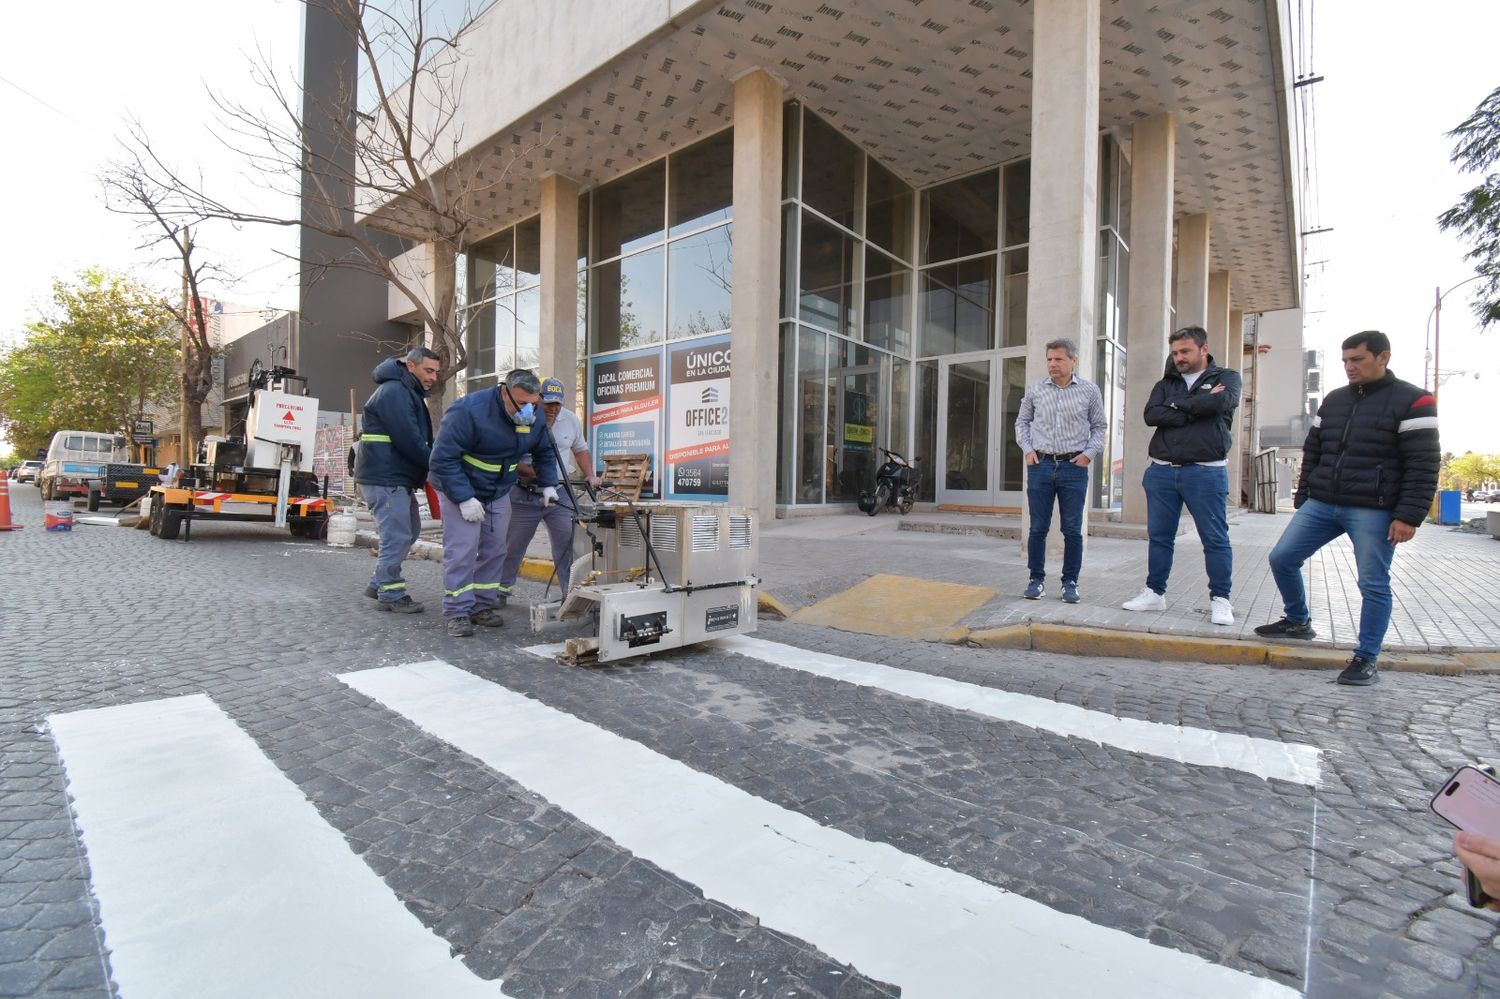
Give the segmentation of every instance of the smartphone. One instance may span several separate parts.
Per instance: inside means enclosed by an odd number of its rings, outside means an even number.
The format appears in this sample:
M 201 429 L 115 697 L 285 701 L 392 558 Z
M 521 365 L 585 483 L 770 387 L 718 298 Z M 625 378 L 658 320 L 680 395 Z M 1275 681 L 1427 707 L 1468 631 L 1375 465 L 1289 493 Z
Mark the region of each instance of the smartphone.
M 1430 808 L 1438 815 L 1460 830 L 1473 832 L 1491 839 L 1500 840 L 1500 781 L 1490 774 L 1473 766 L 1464 766 L 1457 770 L 1434 796 Z
M 1460 830 L 1474 832 L 1492 839 L 1500 839 L 1500 782 L 1493 767 L 1463 766 L 1452 775 L 1432 799 L 1430 806 L 1435 813 Z M 1465 885 L 1469 903 L 1472 907 L 1482 908 L 1494 901 L 1484 890 L 1474 873 L 1465 867 Z

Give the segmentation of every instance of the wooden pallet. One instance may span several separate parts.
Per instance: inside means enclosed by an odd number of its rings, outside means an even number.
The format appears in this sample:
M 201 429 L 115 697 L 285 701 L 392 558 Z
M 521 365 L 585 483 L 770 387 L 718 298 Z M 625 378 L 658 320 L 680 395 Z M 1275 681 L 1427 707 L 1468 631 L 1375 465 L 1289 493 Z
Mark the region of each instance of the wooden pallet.
M 632 502 L 638 501 L 650 471 L 650 455 L 642 453 L 623 453 L 603 456 L 604 469 L 601 479 L 610 485 L 601 498 L 606 502 L 626 497 Z

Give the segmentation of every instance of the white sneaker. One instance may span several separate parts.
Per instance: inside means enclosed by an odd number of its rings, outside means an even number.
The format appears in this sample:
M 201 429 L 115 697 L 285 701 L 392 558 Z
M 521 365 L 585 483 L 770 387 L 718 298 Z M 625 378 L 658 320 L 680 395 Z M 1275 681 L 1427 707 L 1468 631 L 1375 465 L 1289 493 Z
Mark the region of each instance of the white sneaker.
M 1164 596 L 1147 587 L 1137 596 L 1126 602 L 1122 605 L 1124 609 L 1132 611 L 1162 611 L 1166 609 Z
M 1211 622 L 1216 625 L 1234 625 L 1233 609 L 1229 599 L 1222 597 L 1212 597 L 1211 602 Z

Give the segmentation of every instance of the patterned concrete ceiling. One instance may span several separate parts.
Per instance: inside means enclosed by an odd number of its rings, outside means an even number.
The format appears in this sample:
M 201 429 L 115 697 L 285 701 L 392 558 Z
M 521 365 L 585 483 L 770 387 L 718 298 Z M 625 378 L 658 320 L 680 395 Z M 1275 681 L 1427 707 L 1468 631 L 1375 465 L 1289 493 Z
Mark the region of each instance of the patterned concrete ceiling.
M 481 144 L 464 167 L 480 181 L 475 211 L 498 227 L 537 211 L 539 177 L 555 171 L 592 187 L 732 122 L 732 79 L 758 66 L 786 81 L 788 97 L 799 98 L 914 186 L 924 186 L 1029 153 L 1032 10 L 1028 0 L 722 0 L 675 30 L 622 57 L 529 118 Z M 1178 116 L 1177 213 L 1211 212 L 1213 269 L 1234 271 L 1234 307 L 1265 312 L 1296 305 L 1293 219 L 1289 212 L 1272 23 L 1263 0 L 1102 0 L 1100 124 L 1126 137 L 1133 121 L 1167 110 Z

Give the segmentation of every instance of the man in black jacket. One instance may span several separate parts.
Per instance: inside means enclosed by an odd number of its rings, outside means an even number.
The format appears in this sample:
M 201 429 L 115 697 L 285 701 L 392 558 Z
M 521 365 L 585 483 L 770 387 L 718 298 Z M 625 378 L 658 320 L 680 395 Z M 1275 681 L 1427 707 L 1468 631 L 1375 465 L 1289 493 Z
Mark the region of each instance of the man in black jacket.
M 1174 331 L 1169 338 L 1170 357 L 1164 378 L 1154 386 L 1144 412 L 1145 422 L 1156 429 L 1149 445 L 1150 463 L 1143 474 L 1147 501 L 1149 549 L 1146 588 L 1122 606 L 1131 611 L 1163 611 L 1166 607 L 1164 596 L 1173 561 L 1177 530 L 1183 505 L 1191 512 L 1203 547 L 1210 591 L 1211 623 L 1228 626 L 1234 623 L 1231 594 L 1232 554 L 1227 525 L 1228 459 L 1232 450 L 1234 415 L 1242 392 L 1239 372 L 1218 366 L 1206 348 L 1207 332 L 1199 326 L 1189 326 Z
M 1354 548 L 1362 602 L 1358 643 L 1347 668 L 1337 677 L 1340 684 L 1365 686 L 1378 682 L 1377 664 L 1392 607 L 1389 571 L 1396 545 L 1411 539 L 1428 511 L 1437 486 L 1441 456 L 1435 398 L 1424 389 L 1398 379 L 1387 370 L 1391 348 L 1387 335 L 1369 330 L 1349 337 L 1342 344 L 1342 359 L 1349 384 L 1326 395 L 1304 444 L 1300 478 L 1294 500 L 1297 512 L 1268 558 L 1285 607 L 1281 620 L 1254 629 L 1265 638 L 1315 638 L 1301 568 L 1308 557 L 1339 536 L 1348 533 Z
M 420 613 L 424 606 L 409 596 L 400 568 L 420 532 L 420 516 L 414 490 L 422 487 L 426 479 L 433 436 L 425 398 L 437 380 L 441 364 L 439 354 L 425 347 L 414 347 L 402 358 L 388 358 L 374 369 L 373 378 L 377 386 L 364 407 L 362 432 L 355 460 L 354 476 L 377 524 L 379 544 L 376 566 L 364 594 L 378 599 L 380 609 L 400 613 Z

